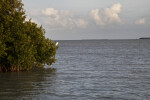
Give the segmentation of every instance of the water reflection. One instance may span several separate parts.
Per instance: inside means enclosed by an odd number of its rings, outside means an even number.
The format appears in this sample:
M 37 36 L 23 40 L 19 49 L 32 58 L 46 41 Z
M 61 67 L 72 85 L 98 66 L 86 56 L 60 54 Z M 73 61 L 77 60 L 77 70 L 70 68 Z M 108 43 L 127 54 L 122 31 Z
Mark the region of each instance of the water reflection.
M 8 73 L 0 73 L 0 84 L 1 82 L 0 89 L 0 100 L 4 99 L 8 100 L 17 99 L 24 99 L 35 98 L 39 95 L 44 94 L 54 94 L 55 92 L 55 88 L 54 83 L 55 85 L 57 75 L 56 74 L 56 70 L 54 69 L 43 69 L 41 70 L 28 72 L 24 72 Z

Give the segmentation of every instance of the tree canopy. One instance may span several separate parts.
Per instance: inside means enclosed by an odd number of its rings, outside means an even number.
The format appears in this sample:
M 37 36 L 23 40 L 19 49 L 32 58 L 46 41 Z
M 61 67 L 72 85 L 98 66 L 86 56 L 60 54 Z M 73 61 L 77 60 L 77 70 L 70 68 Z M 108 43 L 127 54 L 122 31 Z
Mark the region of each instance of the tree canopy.
M 32 20 L 26 21 L 25 9 L 24 11 L 23 6 L 23 4 L 21 0 L 0 0 L 0 71 L 12 71 L 29 70 L 33 67 L 41 67 L 45 65 L 45 64 L 50 65 L 56 61 L 55 57 L 56 51 L 58 48 L 59 47 L 55 45 L 55 42 L 45 37 L 45 31 L 42 26 L 38 26 L 36 23 L 32 22 L 30 21 Z

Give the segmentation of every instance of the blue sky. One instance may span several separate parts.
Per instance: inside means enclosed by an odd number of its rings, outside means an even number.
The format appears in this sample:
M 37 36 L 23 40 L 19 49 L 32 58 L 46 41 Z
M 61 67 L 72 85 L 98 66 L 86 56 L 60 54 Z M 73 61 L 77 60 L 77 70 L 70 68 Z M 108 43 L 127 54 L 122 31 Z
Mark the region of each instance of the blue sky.
M 54 40 L 66 40 L 87 39 L 135 39 L 141 37 L 150 37 L 150 0 L 31 0 L 21 0 L 23 1 L 27 16 L 27 19 L 32 18 L 32 21 L 38 23 L 39 25 L 43 25 L 43 26 L 46 30 L 46 37 L 50 38 Z

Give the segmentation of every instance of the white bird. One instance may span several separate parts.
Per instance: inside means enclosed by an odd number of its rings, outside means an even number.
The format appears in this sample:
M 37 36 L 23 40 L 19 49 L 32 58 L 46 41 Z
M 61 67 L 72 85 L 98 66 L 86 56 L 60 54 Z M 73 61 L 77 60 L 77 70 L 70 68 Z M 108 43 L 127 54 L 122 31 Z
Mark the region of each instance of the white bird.
M 58 46 L 58 42 L 57 41 L 55 45 Z

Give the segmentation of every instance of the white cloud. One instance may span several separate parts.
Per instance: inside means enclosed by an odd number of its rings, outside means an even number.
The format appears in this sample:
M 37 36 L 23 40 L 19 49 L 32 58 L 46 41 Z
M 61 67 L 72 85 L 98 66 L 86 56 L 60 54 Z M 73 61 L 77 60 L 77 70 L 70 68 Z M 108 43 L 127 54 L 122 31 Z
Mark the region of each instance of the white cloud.
M 43 25 L 44 25 L 49 28 L 54 29 L 66 29 L 81 28 L 86 28 L 89 24 L 89 23 L 86 17 L 81 17 L 72 12 L 71 12 L 67 10 L 60 10 L 53 8 L 45 8 L 47 9 L 36 10 L 32 10 L 29 12 L 29 16 L 34 19 L 32 20 L 35 22 L 37 22 Z M 98 9 L 94 9 L 90 11 L 90 15 L 92 19 L 93 19 L 96 24 L 96 25 L 103 26 L 114 24 L 121 24 L 122 22 L 121 17 L 120 19 L 119 14 L 121 11 L 122 5 L 119 3 L 117 3 L 107 8 L 101 9 L 103 10 Z
M 75 22 L 77 27 L 82 28 L 86 28 L 86 27 L 88 24 L 88 22 L 83 19 L 79 18 L 81 19 L 77 19 Z
M 135 24 L 142 25 L 146 24 L 146 19 L 144 18 L 140 18 L 142 19 L 136 20 Z
M 104 22 L 103 22 L 99 12 L 100 12 L 99 9 L 95 9 L 91 11 L 90 14 L 91 16 L 94 20 L 97 25 L 105 26 L 103 25 L 105 25 Z
M 47 8 L 44 10 L 42 10 L 42 13 L 48 16 L 58 15 L 56 14 L 58 14 L 58 10 L 56 10 L 53 8 Z
M 36 19 L 34 18 L 33 20 L 31 17 L 27 16 L 25 20 L 25 21 L 29 21 L 31 18 L 31 22 L 33 22 L 40 26 L 41 26 L 41 23 Z
M 54 28 L 58 29 L 59 27 L 59 29 L 62 28 L 67 28 L 72 29 L 73 27 L 82 28 L 86 28 L 86 27 L 88 24 L 88 22 L 82 18 L 74 15 L 75 14 L 66 10 L 59 10 L 52 8 L 47 8 L 42 10 L 36 11 L 32 11 L 30 14 L 31 17 L 39 19 L 41 23 L 47 25 L 52 28 L 54 29 Z
M 104 26 L 110 24 L 121 24 L 122 22 L 121 18 L 119 17 L 119 13 L 121 13 L 121 11 L 122 5 L 119 3 L 117 3 L 108 8 L 106 8 L 102 10 L 96 9 L 90 11 L 90 15 L 93 19 L 97 25 Z
M 106 8 L 104 12 L 106 16 L 106 18 L 109 22 L 110 23 L 121 23 L 122 22 L 121 19 L 118 14 L 121 12 L 122 5 L 119 3 L 113 5 L 109 8 Z

